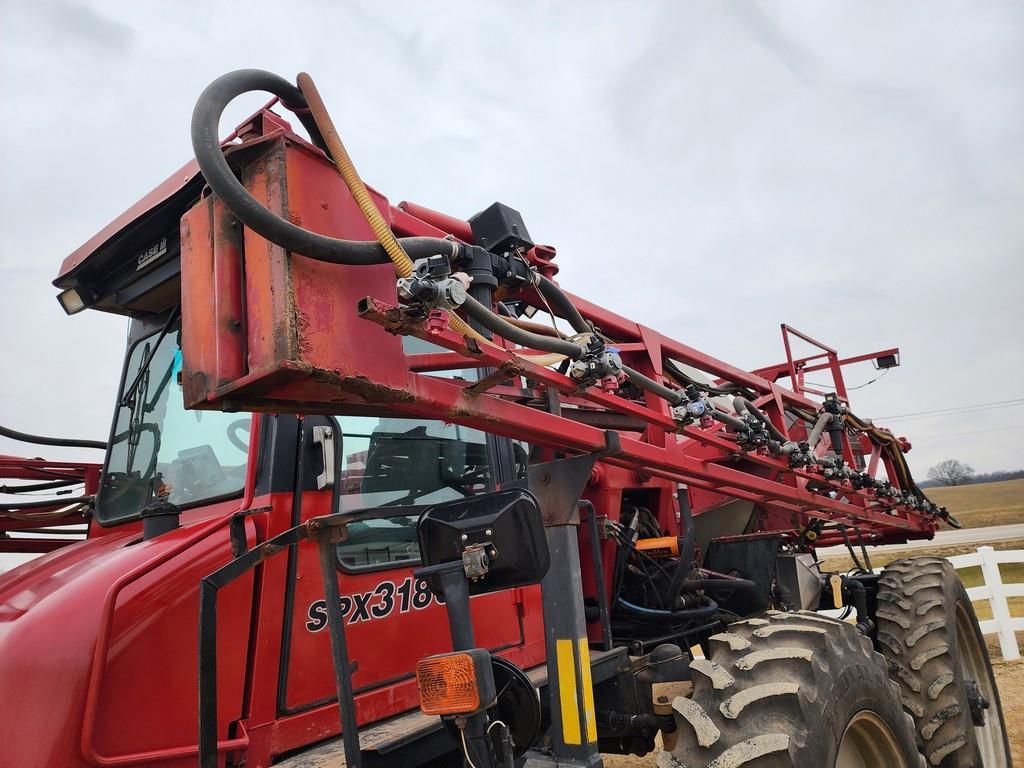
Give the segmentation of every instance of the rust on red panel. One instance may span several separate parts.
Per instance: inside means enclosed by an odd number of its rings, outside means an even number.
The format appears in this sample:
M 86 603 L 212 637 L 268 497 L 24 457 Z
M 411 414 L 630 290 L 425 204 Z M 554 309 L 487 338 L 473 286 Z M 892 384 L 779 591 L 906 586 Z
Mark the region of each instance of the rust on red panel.
M 206 198 L 198 203 L 182 217 L 180 229 L 181 235 L 181 271 L 189 278 L 182 283 L 181 299 L 183 364 L 182 379 L 183 397 L 186 404 L 205 403 L 209 389 L 213 385 L 217 367 L 217 343 L 214 290 L 214 259 L 212 198 Z
M 216 307 L 215 330 L 217 337 L 217 367 L 215 380 L 218 387 L 242 377 L 246 372 L 244 335 L 245 331 L 242 237 L 241 224 L 219 203 L 213 207 L 214 302 Z

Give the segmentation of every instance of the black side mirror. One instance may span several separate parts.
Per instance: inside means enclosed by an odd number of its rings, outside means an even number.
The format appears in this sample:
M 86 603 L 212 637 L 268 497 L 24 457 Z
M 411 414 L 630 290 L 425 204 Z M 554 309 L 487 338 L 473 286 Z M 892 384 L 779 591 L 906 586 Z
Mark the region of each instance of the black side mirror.
M 467 498 L 428 507 L 420 517 L 417 528 L 421 557 L 424 567 L 461 561 L 468 579 L 470 594 L 481 594 L 539 582 L 548 571 L 550 559 L 541 512 L 536 498 L 526 489 L 510 489 Z M 427 579 L 434 592 L 441 593 L 440 579 L 431 574 Z

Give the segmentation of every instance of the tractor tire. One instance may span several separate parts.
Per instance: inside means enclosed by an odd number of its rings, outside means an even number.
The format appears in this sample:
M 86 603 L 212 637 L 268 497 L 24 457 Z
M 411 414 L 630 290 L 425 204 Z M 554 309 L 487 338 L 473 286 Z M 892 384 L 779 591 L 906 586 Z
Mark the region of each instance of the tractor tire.
M 925 768 L 915 742 L 912 721 L 901 706 L 898 688 L 887 676 L 884 659 L 874 651 L 870 640 L 851 625 L 810 612 L 781 613 L 770 611 L 762 617 L 731 624 L 726 632 L 710 637 L 710 658 L 691 663 L 692 697 L 677 697 L 672 703 L 677 729 L 664 737 L 667 751 L 657 757 L 660 768 Z
M 952 565 L 940 557 L 918 557 L 896 561 L 885 567 L 880 576 L 876 617 L 878 647 L 888 663 L 890 675 L 899 685 L 905 707 L 914 719 L 918 739 L 929 766 L 940 768 L 1010 768 L 1011 760 L 1002 710 L 987 648 L 968 594 Z

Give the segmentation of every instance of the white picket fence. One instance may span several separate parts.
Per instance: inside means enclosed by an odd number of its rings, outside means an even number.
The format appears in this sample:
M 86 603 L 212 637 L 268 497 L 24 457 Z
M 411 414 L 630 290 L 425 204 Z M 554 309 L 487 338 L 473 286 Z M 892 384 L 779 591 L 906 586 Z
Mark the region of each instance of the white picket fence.
M 1007 598 L 1024 596 L 1024 584 L 1019 583 L 1007 584 L 1003 582 L 999 568 L 1000 564 L 1024 563 L 1024 550 L 995 551 L 991 546 L 981 546 L 976 552 L 947 558 L 957 570 L 980 566 L 985 585 L 966 589 L 972 602 L 989 601 L 993 618 L 979 623 L 983 634 L 998 634 L 1002 657 L 1007 660 L 1020 660 L 1020 652 L 1015 633 L 1024 630 L 1024 617 L 1012 617 Z

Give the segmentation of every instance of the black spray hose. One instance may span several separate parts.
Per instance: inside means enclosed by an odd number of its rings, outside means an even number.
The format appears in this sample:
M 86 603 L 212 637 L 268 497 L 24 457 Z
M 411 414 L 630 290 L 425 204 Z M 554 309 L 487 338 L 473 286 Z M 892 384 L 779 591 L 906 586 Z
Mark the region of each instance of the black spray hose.
M 698 389 L 712 395 L 728 396 L 738 394 L 742 394 L 747 397 L 752 397 L 748 390 L 731 382 L 724 382 L 719 385 L 713 385 L 698 381 L 684 372 L 670 359 L 665 359 L 663 363 L 666 373 L 682 386 L 694 385 Z
M 667 401 L 671 406 L 678 406 L 687 400 L 684 394 L 678 390 L 674 390 L 659 383 L 630 367 L 623 365 L 622 368 L 630 382 L 638 387 L 648 391 Z
M 577 333 L 590 333 L 594 330 L 581 315 L 567 295 L 552 281 L 539 273 L 536 273 L 536 286 L 538 291 L 551 306 L 555 310 L 566 319 Z
M 764 412 L 759 409 L 748 399 L 742 396 L 738 396 L 733 399 L 733 404 L 737 413 L 741 413 L 745 410 L 752 415 L 766 427 L 773 438 L 781 443 L 786 443 L 788 439 L 770 420 Z
M 102 450 L 106 449 L 108 443 L 101 441 L 49 437 L 20 432 L 15 430 L 0 426 L 0 436 L 25 443 L 62 447 L 90 448 Z
M 60 480 L 34 484 L 27 484 L 11 486 L 7 485 L 0 485 L 0 494 L 10 494 L 29 493 L 66 488 L 70 486 L 82 484 L 82 479 L 71 479 L 67 480 Z M 62 491 L 62 493 L 67 493 L 70 491 Z
M 197 103 L 192 116 L 191 135 L 195 156 L 207 184 L 231 212 L 244 225 L 268 240 L 288 250 L 320 261 L 351 265 L 385 264 L 389 262 L 388 255 L 380 243 L 342 240 L 311 232 L 281 218 L 267 209 L 248 192 L 235 176 L 222 151 L 219 138 L 219 122 L 225 107 L 238 96 L 253 91 L 266 91 L 278 97 L 282 105 L 295 113 L 316 145 L 327 151 L 321 134 L 309 113 L 306 100 L 298 88 L 277 75 L 262 70 L 248 69 L 228 73 L 216 79 L 204 90 Z M 398 240 L 411 260 L 438 254 L 456 255 L 457 246 L 454 242 L 437 238 L 415 237 Z
M 563 339 L 540 335 L 511 324 L 468 295 L 461 306 L 469 317 L 475 320 L 495 334 L 524 347 L 565 355 L 573 359 L 577 359 L 583 356 L 585 349 L 580 345 Z
M 856 623 L 859 630 L 864 634 L 869 636 L 873 633 L 875 626 L 868 612 L 866 588 L 857 578 L 851 577 L 846 577 L 844 585 L 850 593 L 856 610 Z
M 593 330 L 563 291 L 549 279 L 537 273 L 537 289 L 554 309 L 567 319 L 577 333 L 591 333 Z M 673 407 L 686 403 L 687 399 L 683 392 L 663 385 L 629 366 L 623 365 L 622 369 L 631 383 L 665 400 Z M 746 428 L 739 419 L 731 423 L 734 429 Z M 539 349 L 548 348 L 532 345 Z
M 641 618 L 665 621 L 687 621 L 713 615 L 719 611 L 719 605 L 708 597 L 707 605 L 696 608 L 669 610 L 648 608 L 636 605 L 620 597 L 615 605 L 624 612 Z
M 683 535 L 680 544 L 680 554 L 665 596 L 669 605 L 674 606 L 676 599 L 682 591 L 682 585 L 690 571 L 694 561 L 696 549 L 696 534 L 689 500 L 688 489 L 680 488 L 677 493 Z
M 740 578 L 708 578 L 686 581 L 681 586 L 681 592 L 692 592 L 700 590 L 726 591 L 731 590 L 746 592 L 759 592 L 761 588 L 757 583 L 751 580 Z
M 714 419 L 730 427 L 737 432 L 741 432 L 747 430 L 747 425 L 740 419 L 717 410 L 712 410 L 711 415 Z

